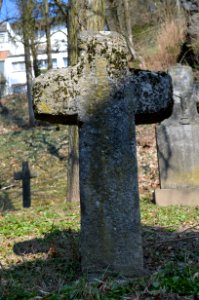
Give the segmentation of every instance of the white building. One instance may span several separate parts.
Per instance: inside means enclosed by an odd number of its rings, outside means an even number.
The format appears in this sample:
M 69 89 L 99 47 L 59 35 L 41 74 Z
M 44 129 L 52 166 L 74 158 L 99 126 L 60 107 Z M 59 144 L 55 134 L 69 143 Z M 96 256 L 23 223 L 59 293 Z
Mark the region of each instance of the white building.
M 26 88 L 26 78 L 25 65 L 24 48 L 21 37 L 15 34 L 11 27 L 9 23 L 4 23 L 0 25 L 0 71 L 1 77 L 5 78 L 5 84 L 0 84 L 0 97 L 3 96 L 14 93 L 23 92 Z M 67 38 L 67 28 L 62 25 L 55 25 L 51 30 L 52 63 L 54 68 L 62 68 L 68 65 Z M 38 45 L 38 57 L 39 65 L 41 70 L 47 70 L 47 64 L 46 41 L 44 32 L 40 31 L 37 38 Z

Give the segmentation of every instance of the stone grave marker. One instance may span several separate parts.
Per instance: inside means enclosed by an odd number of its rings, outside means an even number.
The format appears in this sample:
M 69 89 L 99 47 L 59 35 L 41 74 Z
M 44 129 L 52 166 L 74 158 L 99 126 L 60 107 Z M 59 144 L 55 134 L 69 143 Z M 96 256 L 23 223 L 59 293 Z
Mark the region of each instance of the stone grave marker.
M 155 190 L 155 200 L 158 205 L 166 206 L 171 204 L 178 205 L 190 205 L 195 206 L 199 205 L 199 120 L 196 103 L 197 97 L 199 97 L 197 88 L 193 81 L 192 69 L 188 66 L 184 66 L 179 64 L 171 68 L 169 72 L 172 78 L 173 88 L 173 93 L 174 105 L 172 114 L 169 118 L 165 120 L 156 128 L 157 146 L 161 189 Z
M 36 118 L 64 124 L 75 124 L 79 125 L 80 177 L 81 229 L 80 245 L 81 249 L 81 263 L 83 272 L 87 272 L 91 278 L 107 272 L 113 274 L 120 274 L 127 277 L 137 276 L 143 273 L 143 258 L 140 222 L 135 135 L 135 115 L 139 121 L 147 122 L 147 115 L 154 114 L 158 115 L 166 111 L 168 107 L 172 106 L 171 87 L 170 77 L 164 73 L 156 73 L 140 71 L 129 71 L 127 64 L 127 58 L 128 49 L 124 38 L 116 32 L 82 32 L 79 39 L 80 59 L 78 65 L 64 69 L 50 71 L 36 79 L 33 87 L 34 109 Z
M 23 199 L 23 207 L 26 208 L 32 207 L 31 206 L 31 194 L 30 183 L 30 179 L 33 178 L 37 177 L 37 174 L 33 172 L 30 171 L 29 166 L 27 161 L 23 162 L 22 163 L 22 171 L 16 172 L 14 174 L 14 179 L 17 180 L 22 180 Z

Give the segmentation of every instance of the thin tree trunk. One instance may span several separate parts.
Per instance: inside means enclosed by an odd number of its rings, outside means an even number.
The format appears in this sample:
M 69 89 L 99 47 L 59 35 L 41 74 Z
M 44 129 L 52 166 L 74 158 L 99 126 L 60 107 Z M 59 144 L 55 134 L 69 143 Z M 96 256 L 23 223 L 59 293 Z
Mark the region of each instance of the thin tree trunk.
M 70 202 L 76 202 L 80 200 L 79 179 L 79 138 L 78 127 L 76 126 L 69 126 L 68 129 L 68 159 L 67 180 L 67 201 Z
M 132 16 L 131 16 L 129 4 L 129 0 L 124 0 L 124 18 L 126 21 L 126 39 L 128 46 L 130 52 L 132 56 L 132 58 L 136 59 L 137 57 L 136 53 L 134 49 L 134 45 L 132 31 L 132 19 L 131 21 Z
M 68 126 L 68 157 L 67 180 L 67 202 L 75 202 L 80 200 L 79 181 L 79 141 L 78 126 Z M 69 65 L 73 65 L 77 64 L 78 59 L 77 40 L 77 36 L 79 31 L 78 16 L 77 14 L 79 5 L 79 0 L 71 0 L 70 3 L 69 19 L 68 36 L 68 45 L 69 45 L 68 49 Z
M 68 32 L 68 51 L 69 65 L 76 65 L 78 60 L 77 40 L 77 38 L 79 30 L 78 16 L 79 6 L 78 0 L 71 0 L 69 6 L 70 8 L 69 13 Z
M 29 38 L 28 25 L 30 16 L 29 16 L 27 11 L 26 8 L 27 5 L 26 0 L 22 0 L 22 12 L 23 36 L 24 42 L 25 62 L 26 73 L 27 87 L 27 92 L 28 104 L 29 118 L 29 122 L 30 126 L 33 126 L 35 123 L 34 113 L 33 110 L 32 91 L 32 74 L 31 55 L 31 50 Z
M 31 50 L 33 61 L 33 68 L 34 76 L 37 77 L 41 74 L 41 72 L 39 67 L 39 63 L 37 57 L 37 49 L 35 43 L 34 37 L 32 37 L 31 40 Z
M 125 37 L 129 50 L 130 57 L 129 62 L 132 60 L 137 59 L 137 58 L 141 59 L 141 58 L 137 56 L 134 46 L 134 44 L 132 32 L 132 24 L 133 12 L 132 14 L 133 8 L 132 10 L 133 1 L 131 0 L 106 0 L 106 20 L 109 30 L 114 31 L 116 31 L 120 33 Z
M 38 51 L 35 40 L 36 25 L 35 22 L 36 22 L 34 18 L 32 18 L 30 34 L 31 48 L 32 57 L 33 61 L 33 67 L 34 77 L 38 77 L 41 73 L 39 66 L 38 57 Z
M 104 0 L 86 0 L 82 1 L 76 0 L 71 0 L 70 4 L 69 23 L 69 64 L 74 65 L 77 63 L 78 59 L 77 38 L 78 32 L 82 30 L 86 30 L 99 31 L 104 29 L 105 21 L 105 17 Z M 67 192 L 67 201 L 73 202 L 80 200 L 79 179 L 79 143 L 78 126 L 69 126 L 68 133 L 68 157 Z
M 35 122 L 33 109 L 32 92 L 32 69 L 30 57 L 30 44 L 28 38 L 26 41 L 24 38 L 24 42 L 25 60 L 26 71 L 27 87 L 27 95 L 28 101 L 29 119 L 29 123 L 32 127 L 33 126 Z
M 45 23 L 45 32 L 46 36 L 47 50 L 47 58 L 48 66 L 48 70 L 51 69 L 52 69 L 52 63 L 51 46 L 50 32 L 49 15 L 49 7 L 48 0 L 44 0 L 44 7 Z

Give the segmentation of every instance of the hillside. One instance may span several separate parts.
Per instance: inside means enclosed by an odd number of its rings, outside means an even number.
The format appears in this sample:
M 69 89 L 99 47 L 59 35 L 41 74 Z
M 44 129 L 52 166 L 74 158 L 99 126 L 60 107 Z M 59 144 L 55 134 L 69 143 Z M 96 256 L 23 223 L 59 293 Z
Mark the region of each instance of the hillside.
M 29 128 L 28 124 L 27 105 L 25 96 L 10 96 L 1 100 L 0 115 L 0 148 L 1 146 L 0 159 L 4 166 L 0 171 L 0 191 L 7 195 L 5 199 L 8 197 L 14 205 L 18 206 L 21 201 L 20 190 L 21 182 L 13 180 L 13 174 L 21 169 L 22 161 L 28 161 L 31 168 L 38 173 L 38 177 L 31 181 L 32 191 L 32 198 L 33 206 L 36 198 L 42 195 L 45 199 L 49 197 L 51 192 L 58 196 L 59 201 L 64 201 L 66 192 L 67 145 L 67 126 L 53 126 L 45 124 L 33 128 Z M 140 192 L 145 194 L 152 191 L 158 184 L 157 156 L 156 152 L 155 135 L 155 125 L 139 125 L 137 128 L 137 153 L 139 169 L 139 182 Z M 1 202 L 0 207 L 4 204 Z M 18 195 L 16 198 L 16 192 Z
M 0 125 L 0 159 L 1 163 L 0 174 L 0 299 L 5 300 L 43 300 L 77 299 L 90 300 L 148 300 L 170 300 L 196 300 L 199 292 L 198 261 L 198 223 L 199 219 L 198 208 L 178 207 L 159 208 L 151 202 L 151 193 L 158 183 L 155 137 L 154 133 L 155 125 L 149 125 L 137 126 L 137 142 L 139 169 L 139 183 L 141 198 L 141 215 L 143 234 L 144 262 L 147 273 L 142 279 L 128 282 L 122 281 L 112 281 L 106 276 L 92 286 L 88 284 L 80 269 L 79 238 L 80 219 L 79 210 L 79 203 L 68 205 L 66 201 L 67 137 L 67 128 L 63 126 L 52 126 L 48 124 L 41 124 L 34 128 L 29 128 L 28 124 L 26 100 L 24 96 L 14 96 L 1 100 Z M 28 161 L 31 169 L 37 172 L 37 177 L 31 180 L 32 207 L 28 209 L 22 209 L 22 183 L 13 179 L 13 174 L 21 169 L 22 161 Z
M 66 172 L 67 142 L 67 130 L 65 127 L 51 126 L 45 124 L 33 128 L 29 128 L 28 123 L 27 107 L 26 98 L 23 96 L 12 96 L 1 100 L 0 115 L 0 146 L 1 150 L 0 155 L 1 166 L 0 173 L 0 206 L 4 211 L 10 205 L 14 208 L 20 208 L 22 200 L 21 191 L 22 182 L 14 180 L 14 172 L 20 171 L 22 166 L 22 161 L 28 161 L 31 169 L 36 172 L 38 176 L 31 181 L 32 199 L 32 205 L 36 206 L 39 201 L 41 205 L 53 201 L 64 201 L 66 196 Z

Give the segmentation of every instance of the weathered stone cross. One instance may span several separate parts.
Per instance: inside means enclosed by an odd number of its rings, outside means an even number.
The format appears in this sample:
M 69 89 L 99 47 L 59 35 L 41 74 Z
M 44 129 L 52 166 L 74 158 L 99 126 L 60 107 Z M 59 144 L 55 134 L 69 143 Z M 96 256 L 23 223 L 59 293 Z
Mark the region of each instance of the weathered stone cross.
M 125 40 L 120 34 L 112 32 L 101 32 L 93 33 L 83 32 L 80 37 L 79 43 L 80 53 L 80 61 L 76 66 L 54 71 L 50 71 L 36 79 L 33 90 L 34 96 L 34 109 L 36 118 L 48 120 L 53 122 L 78 125 L 80 134 L 80 187 L 81 209 L 81 244 L 82 270 L 93 275 L 102 274 L 106 271 L 113 274 L 117 273 L 127 276 L 133 276 L 141 274 L 143 270 L 143 259 L 140 223 L 135 136 L 135 115 L 142 116 L 152 113 L 159 113 L 166 110 L 172 103 L 170 77 L 164 73 L 156 73 L 140 71 L 131 72 L 127 66 L 127 48 Z

